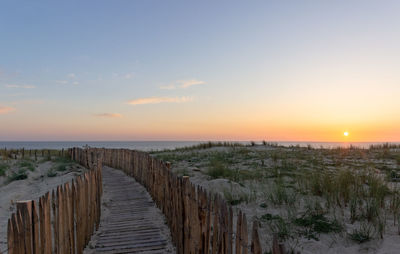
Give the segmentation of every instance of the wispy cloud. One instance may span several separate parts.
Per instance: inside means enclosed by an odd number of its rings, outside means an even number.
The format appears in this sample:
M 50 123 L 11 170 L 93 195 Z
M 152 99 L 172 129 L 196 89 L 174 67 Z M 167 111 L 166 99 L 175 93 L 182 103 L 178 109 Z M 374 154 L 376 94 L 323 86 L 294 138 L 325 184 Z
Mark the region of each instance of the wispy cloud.
M 160 89 L 167 90 L 174 90 L 180 88 L 185 89 L 191 87 L 191 86 L 200 85 L 206 84 L 206 82 L 200 80 L 192 79 L 190 80 L 180 80 L 176 81 L 171 84 L 167 85 L 163 85 L 159 87 Z
M 15 108 L 5 106 L 1 106 L 0 104 L 0 115 L 3 114 L 7 114 L 13 111 L 15 111 Z
M 10 104 L 14 105 L 37 105 L 44 104 L 45 102 L 44 100 L 36 99 L 25 99 L 27 100 L 22 100 L 14 101 Z
M 68 81 L 64 80 L 56 80 L 55 82 L 58 84 L 68 84 Z
M 203 81 L 198 80 L 194 79 L 190 80 L 181 80 L 176 82 L 182 85 L 181 86 L 182 88 L 186 88 L 196 85 L 202 85 L 206 83 Z
M 171 85 L 160 86 L 160 89 L 167 90 L 175 90 L 176 88 L 177 87 L 173 84 L 169 84 Z
M 71 73 L 66 76 L 69 76 L 67 77 L 72 79 L 76 78 L 76 74 L 72 73 Z
M 126 79 L 130 79 L 134 77 L 134 73 L 128 73 L 124 75 L 125 80 Z
M 135 76 L 135 73 L 132 72 L 128 73 L 121 73 L 113 72 L 112 75 L 113 78 L 131 79 Z
M 183 103 L 188 102 L 194 100 L 190 97 L 148 97 L 146 98 L 141 98 L 129 101 L 128 104 L 135 105 L 151 104 L 168 103 Z
M 93 115 L 97 117 L 110 118 L 118 118 L 122 117 L 122 114 L 116 113 L 101 113 L 99 114 L 98 114 Z
M 8 88 L 18 88 L 29 89 L 33 89 L 37 87 L 32 85 L 27 85 L 11 84 L 6 84 L 5 87 Z

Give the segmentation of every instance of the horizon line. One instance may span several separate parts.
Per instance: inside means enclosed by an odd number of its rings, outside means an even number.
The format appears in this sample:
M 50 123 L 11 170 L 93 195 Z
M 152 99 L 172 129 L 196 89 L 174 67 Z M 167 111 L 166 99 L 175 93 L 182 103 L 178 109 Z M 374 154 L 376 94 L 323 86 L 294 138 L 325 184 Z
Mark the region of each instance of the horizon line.
M 256 142 L 279 143 L 308 143 L 306 142 L 315 143 L 400 143 L 400 141 L 298 141 L 294 140 L 288 141 L 279 141 L 273 140 L 275 141 L 265 140 L 0 140 L 0 142 L 72 142 L 128 142 Z

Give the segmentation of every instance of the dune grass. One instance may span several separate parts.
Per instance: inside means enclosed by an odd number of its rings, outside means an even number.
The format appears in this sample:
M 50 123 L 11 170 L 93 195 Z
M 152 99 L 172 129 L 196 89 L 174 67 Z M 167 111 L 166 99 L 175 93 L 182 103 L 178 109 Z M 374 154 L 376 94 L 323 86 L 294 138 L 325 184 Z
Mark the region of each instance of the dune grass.
M 17 163 L 18 167 L 23 168 L 25 168 L 31 171 L 34 171 L 36 167 L 35 163 L 32 161 L 28 159 L 23 159 L 25 160 L 21 160 Z
M 385 144 L 378 146 L 372 146 L 368 149 L 353 147 L 345 148 L 317 149 L 310 146 L 306 147 L 295 146 L 289 147 L 284 147 L 263 142 L 262 144 L 237 145 L 210 144 L 173 151 L 162 151 L 151 153 L 155 157 L 172 162 L 172 170 L 182 170 L 189 166 L 203 169 L 197 174 L 204 174 L 208 176 L 207 180 L 219 179 L 227 179 L 249 189 L 256 185 L 260 187 L 252 198 L 234 196 L 229 190 L 223 193 L 228 203 L 234 205 L 257 201 L 259 207 L 266 210 L 265 215 L 259 217 L 260 221 L 265 224 L 271 233 L 276 233 L 284 240 L 300 237 L 318 240 L 321 234 L 348 232 L 347 237 L 355 242 L 362 243 L 377 237 L 383 238 L 389 223 L 399 226 L 400 214 L 400 185 L 397 189 L 389 186 L 400 181 L 400 145 Z M 358 225 L 355 230 L 348 230 L 346 224 Z M 271 213 L 269 209 L 281 210 L 279 215 Z M 184 171 L 188 174 L 195 174 L 190 172 Z
M 27 169 L 20 169 L 16 172 L 13 172 L 12 174 L 8 176 L 8 180 L 7 178 L 8 183 L 15 181 L 27 179 L 28 177 L 26 170 Z
M 0 176 L 5 176 L 5 175 L 7 171 L 10 167 L 7 163 L 1 162 L 0 163 Z

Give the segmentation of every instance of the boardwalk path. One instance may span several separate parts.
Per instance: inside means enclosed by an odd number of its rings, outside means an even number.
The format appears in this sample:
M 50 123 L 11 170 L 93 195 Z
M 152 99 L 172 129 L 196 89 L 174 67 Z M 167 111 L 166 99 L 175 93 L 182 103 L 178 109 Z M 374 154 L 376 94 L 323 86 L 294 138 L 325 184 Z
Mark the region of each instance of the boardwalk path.
M 170 233 L 168 227 L 166 226 L 164 217 L 160 210 L 156 207 L 150 196 L 143 187 L 132 178 L 126 175 L 122 172 L 108 167 L 103 167 L 103 189 L 102 216 L 99 230 L 92 238 L 91 242 L 85 252 L 85 254 L 94 253 L 176 253 L 170 239 Z

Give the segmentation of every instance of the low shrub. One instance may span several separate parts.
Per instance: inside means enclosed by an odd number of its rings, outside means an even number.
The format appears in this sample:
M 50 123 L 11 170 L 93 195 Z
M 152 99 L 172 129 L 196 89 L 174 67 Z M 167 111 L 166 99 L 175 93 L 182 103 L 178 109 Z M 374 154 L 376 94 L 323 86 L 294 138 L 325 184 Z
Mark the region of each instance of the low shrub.
M 13 172 L 8 178 L 8 182 L 10 182 L 14 181 L 27 179 L 28 176 L 25 169 L 21 169 L 17 172 Z
M 53 169 L 49 169 L 47 172 L 47 176 L 49 177 L 53 177 L 57 176 L 57 172 Z
M 5 163 L 0 163 L 0 176 L 5 176 L 6 171 L 9 169 L 9 165 Z
M 337 233 L 342 231 L 342 227 L 338 221 L 334 219 L 335 220 L 330 220 L 327 218 L 322 214 L 307 214 L 299 218 L 296 218 L 294 221 L 295 224 L 302 227 L 306 227 L 313 231 L 317 233 L 328 233 L 333 232 Z
M 371 225 L 367 223 L 362 223 L 358 229 L 354 229 L 350 234 L 349 232 L 349 237 L 350 239 L 359 243 L 362 243 L 370 241 L 373 238 L 374 232 L 372 225 Z
M 26 168 L 33 172 L 34 171 L 36 167 L 32 161 L 28 160 L 23 160 L 19 162 L 18 165 L 18 166 L 22 168 Z

